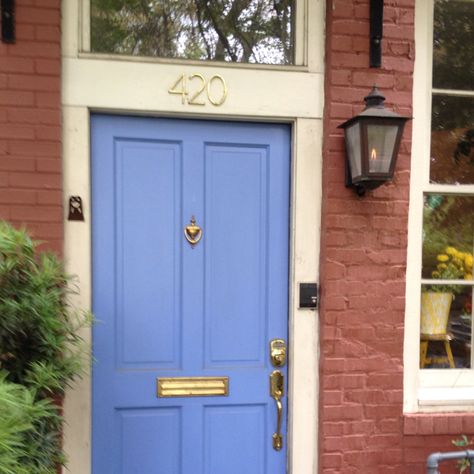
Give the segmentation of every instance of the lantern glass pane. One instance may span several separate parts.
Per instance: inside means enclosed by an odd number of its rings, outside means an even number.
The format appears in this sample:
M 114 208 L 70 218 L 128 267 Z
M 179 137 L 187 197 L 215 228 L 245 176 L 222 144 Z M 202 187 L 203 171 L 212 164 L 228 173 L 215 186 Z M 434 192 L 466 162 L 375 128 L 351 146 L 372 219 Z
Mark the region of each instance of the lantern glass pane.
M 346 141 L 347 154 L 348 154 L 351 173 L 352 179 L 359 177 L 361 174 L 361 157 L 360 134 L 360 123 L 354 123 L 345 129 Z
M 369 159 L 369 173 L 377 173 L 388 174 L 390 170 L 393 153 L 399 128 L 398 125 L 375 124 L 368 124 L 367 129 L 368 159 Z

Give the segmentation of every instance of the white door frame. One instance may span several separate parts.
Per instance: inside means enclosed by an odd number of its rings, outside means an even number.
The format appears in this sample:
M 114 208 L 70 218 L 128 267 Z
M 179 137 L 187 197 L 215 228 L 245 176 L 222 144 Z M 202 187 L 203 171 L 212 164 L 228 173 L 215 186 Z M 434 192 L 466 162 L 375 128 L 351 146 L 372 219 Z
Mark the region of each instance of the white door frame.
M 83 200 L 86 222 L 65 221 L 65 258 L 67 272 L 78 276 L 79 293 L 73 302 L 83 308 L 91 308 L 90 146 L 90 111 L 119 114 L 232 120 L 273 121 L 292 123 L 292 177 L 290 245 L 289 367 L 288 474 L 315 474 L 318 462 L 318 412 L 319 324 L 317 311 L 298 308 L 298 286 L 300 282 L 317 282 L 319 277 L 320 222 L 324 79 L 323 75 L 325 2 L 321 0 L 298 0 L 297 31 L 303 32 L 304 44 L 296 48 L 303 65 L 291 67 L 276 67 L 112 57 L 81 52 L 84 44 L 81 23 L 86 0 L 62 0 L 62 45 L 63 179 L 65 210 L 70 195 L 80 195 Z M 65 419 L 64 442 L 69 461 L 66 473 L 91 474 L 91 377 L 87 374 L 67 393 L 64 406 Z M 229 91 L 226 102 L 220 108 L 210 104 L 194 107 L 181 103 L 180 97 L 167 93 L 168 89 L 181 74 L 198 74 L 209 77 L 217 74 L 225 78 Z M 84 330 L 82 334 L 87 342 L 91 342 L 91 330 Z

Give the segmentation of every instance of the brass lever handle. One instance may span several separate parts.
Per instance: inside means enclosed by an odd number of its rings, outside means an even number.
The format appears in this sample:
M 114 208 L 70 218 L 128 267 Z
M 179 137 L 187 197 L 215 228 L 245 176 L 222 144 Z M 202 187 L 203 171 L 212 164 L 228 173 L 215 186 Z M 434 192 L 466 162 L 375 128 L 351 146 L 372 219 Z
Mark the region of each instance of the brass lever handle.
M 283 407 L 282 404 L 281 399 L 277 398 L 275 398 L 275 399 L 277 406 L 277 431 L 273 434 L 272 438 L 273 440 L 273 448 L 278 451 L 282 449 L 283 443 L 281 432 L 282 414 Z
M 277 409 L 277 428 L 275 434 L 274 432 L 272 438 L 273 444 L 273 448 L 278 451 L 282 449 L 283 445 L 283 440 L 281 432 L 282 421 L 283 415 L 283 405 L 281 400 L 284 394 L 284 375 L 278 370 L 274 370 L 270 375 L 270 394 L 274 399 L 276 403 Z

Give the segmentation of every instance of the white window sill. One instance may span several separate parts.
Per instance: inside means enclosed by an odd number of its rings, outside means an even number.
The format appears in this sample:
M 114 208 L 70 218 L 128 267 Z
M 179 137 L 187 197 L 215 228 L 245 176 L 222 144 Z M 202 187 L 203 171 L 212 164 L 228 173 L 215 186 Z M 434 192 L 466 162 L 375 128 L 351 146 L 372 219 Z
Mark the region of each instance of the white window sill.
M 474 411 L 474 387 L 427 387 L 418 389 L 418 404 L 421 412 L 460 411 Z

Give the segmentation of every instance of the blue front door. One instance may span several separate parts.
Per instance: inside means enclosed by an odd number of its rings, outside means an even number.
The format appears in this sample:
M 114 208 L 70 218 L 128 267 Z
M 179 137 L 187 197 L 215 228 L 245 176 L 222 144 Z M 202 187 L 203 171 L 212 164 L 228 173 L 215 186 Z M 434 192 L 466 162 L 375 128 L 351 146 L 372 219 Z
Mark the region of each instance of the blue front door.
M 93 474 L 284 474 L 286 470 L 287 364 L 279 369 L 286 378 L 282 410 L 283 450 L 274 450 L 272 437 L 277 428 L 277 403 L 270 395 L 269 376 L 275 369 L 270 361 L 269 342 L 276 338 L 287 341 L 288 291 L 290 128 L 284 125 L 139 118 L 96 115 L 91 116 L 93 265 L 93 310 L 98 321 L 93 331 Z M 228 383 L 228 393 L 221 393 L 222 385 Z M 194 215 L 196 227 L 189 227 Z

